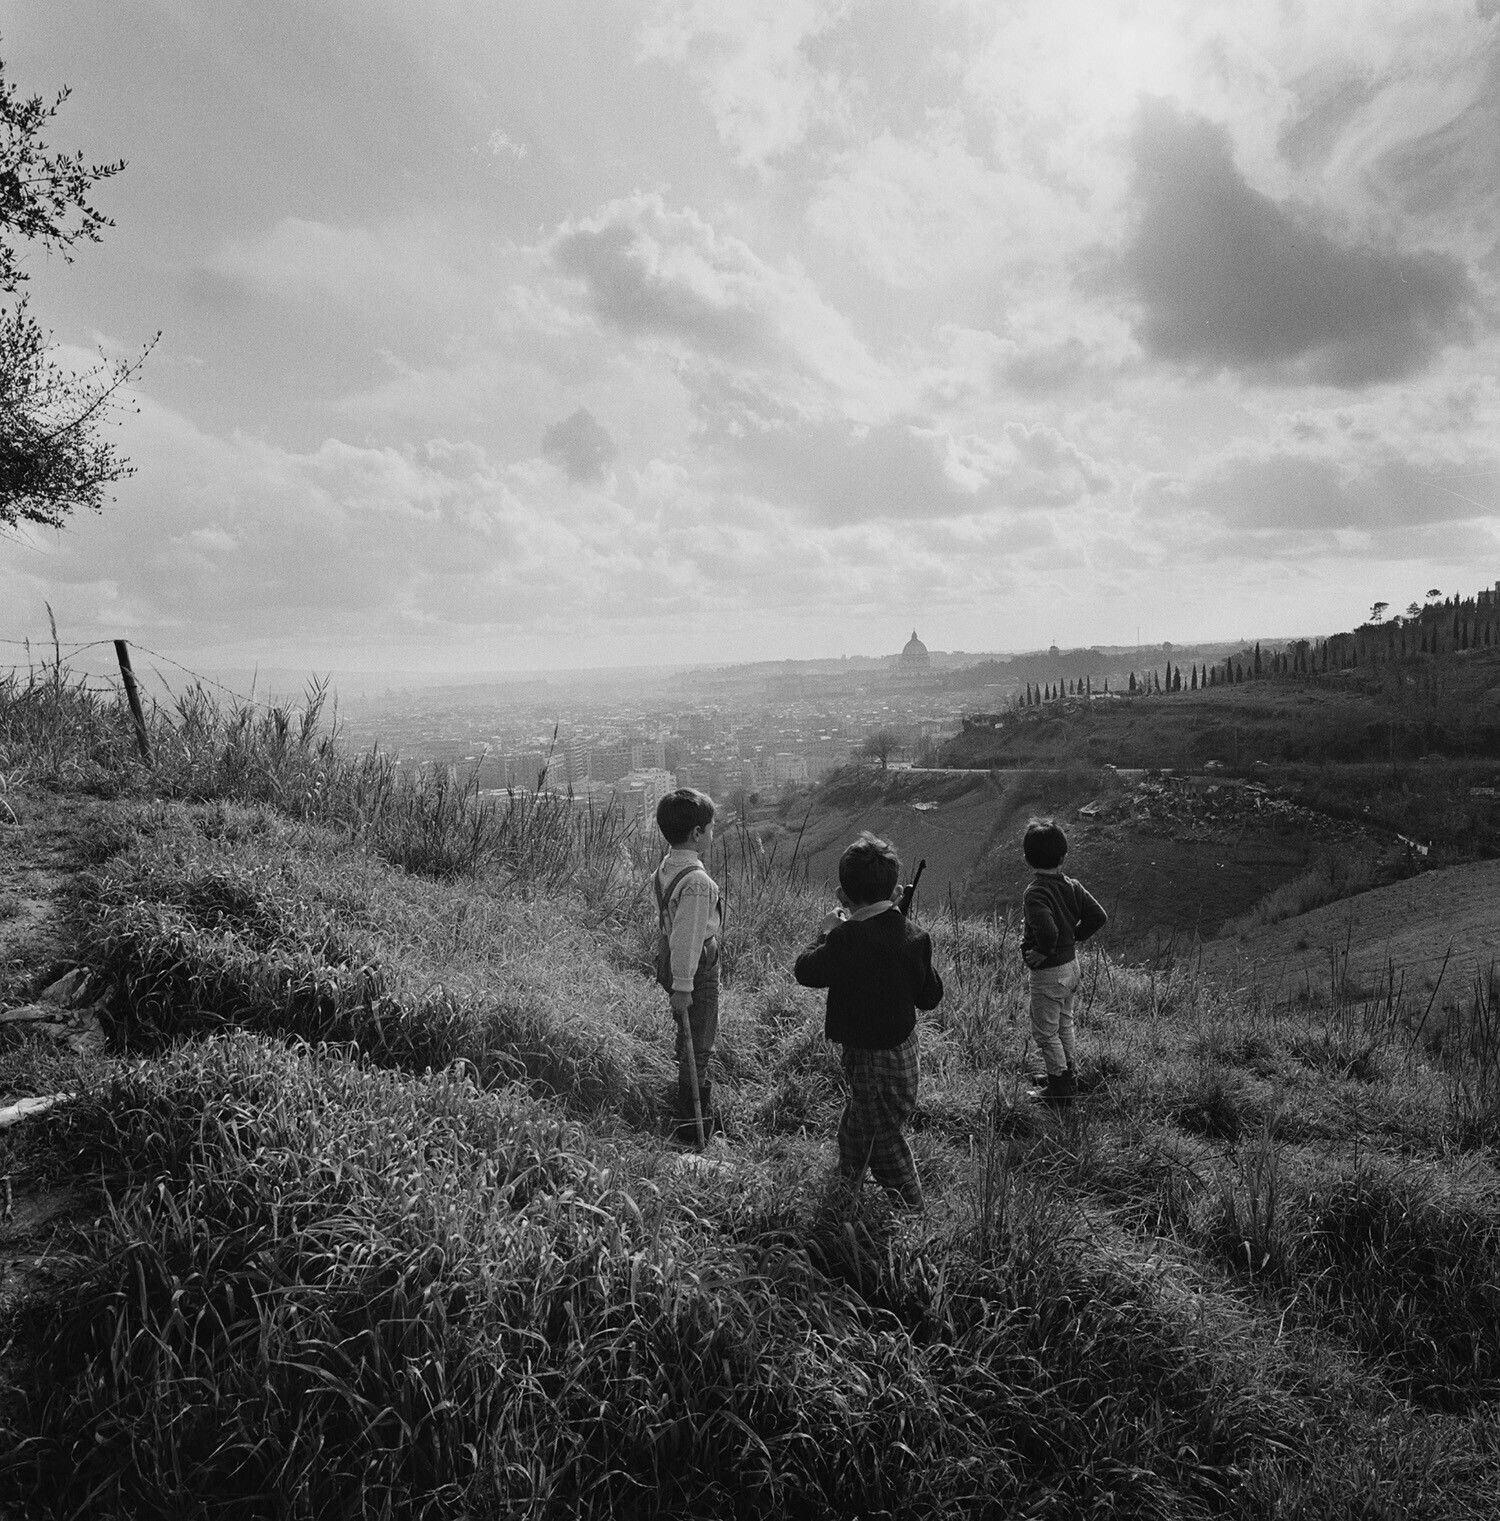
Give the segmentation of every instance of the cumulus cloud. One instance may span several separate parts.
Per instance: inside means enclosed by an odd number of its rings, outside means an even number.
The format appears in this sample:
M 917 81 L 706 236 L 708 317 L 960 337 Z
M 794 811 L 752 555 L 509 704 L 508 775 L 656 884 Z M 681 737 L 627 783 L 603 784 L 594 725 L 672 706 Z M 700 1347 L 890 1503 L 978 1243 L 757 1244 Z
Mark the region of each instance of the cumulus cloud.
M 1405 253 L 1337 242 L 1300 214 L 1249 187 L 1235 166 L 1224 129 L 1159 102 L 1142 107 L 1134 138 L 1136 224 L 1121 269 L 1141 307 L 1140 336 L 1149 352 L 1168 361 L 1354 387 L 1411 376 L 1427 366 L 1443 346 L 1471 337 L 1478 297 L 1461 263 L 1440 252 Z
M 935 521 L 1073 505 L 1108 487 L 1108 473 L 1049 424 L 1008 421 L 983 430 L 959 431 L 932 417 L 898 417 L 872 426 L 840 415 L 810 418 L 741 387 L 726 384 L 700 395 L 700 447 L 711 461 L 711 477 L 729 488 L 801 509 L 817 524 Z
M 1235 455 L 1213 462 L 1190 477 L 1153 476 L 1143 480 L 1136 496 L 1149 512 L 1234 530 L 1273 530 L 1292 537 L 1350 530 L 1365 532 L 1399 531 L 1487 518 L 1500 513 L 1500 462 L 1478 456 L 1464 464 L 1417 462 L 1398 457 L 1342 459 L 1328 452 L 1281 450 Z
M 543 452 L 560 463 L 572 480 L 582 482 L 602 479 L 607 467 L 618 451 L 609 433 L 586 408 L 580 408 L 565 419 L 548 427 L 544 433 L 542 442 Z
M 743 385 L 751 381 L 806 412 L 847 411 L 871 422 L 884 420 L 908 406 L 914 389 L 912 377 L 874 358 L 845 315 L 793 260 L 773 264 L 741 239 L 721 233 L 692 208 L 669 209 L 658 194 L 634 195 L 609 203 L 594 217 L 564 224 L 549 244 L 553 268 L 582 284 L 590 308 L 600 322 L 635 339 L 665 345 L 706 372 L 734 374 Z
M 694 79 L 722 141 L 740 164 L 764 171 L 798 146 L 815 127 L 842 119 L 846 111 L 839 74 L 813 65 L 807 44 L 828 30 L 846 9 L 843 0 L 660 0 L 653 20 L 643 28 L 637 49 L 639 59 L 660 59 L 685 67 Z
M 710 228 L 690 213 L 671 218 L 664 211 L 659 218 L 668 239 L 654 237 L 646 228 L 616 218 L 564 232 L 554 249 L 557 269 L 582 281 L 599 316 L 629 333 L 669 336 L 731 360 L 764 356 L 771 340 L 764 317 L 757 309 L 757 262 L 744 245 L 720 245 Z

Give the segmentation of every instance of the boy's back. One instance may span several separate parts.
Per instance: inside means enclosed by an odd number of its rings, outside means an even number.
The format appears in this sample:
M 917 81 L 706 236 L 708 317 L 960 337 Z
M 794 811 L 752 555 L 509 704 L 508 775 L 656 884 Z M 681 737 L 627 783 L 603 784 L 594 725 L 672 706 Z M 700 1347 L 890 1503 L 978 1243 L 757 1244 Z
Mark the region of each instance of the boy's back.
M 915 1026 L 915 1011 L 935 1008 L 943 996 L 942 981 L 932 965 L 930 939 L 893 906 L 871 917 L 852 917 L 833 926 L 822 940 L 798 955 L 793 974 L 802 986 L 828 989 L 825 1031 L 828 1040 L 865 1049 L 895 1048 L 908 1038 Z
M 663 908 L 663 916 L 671 947 L 673 989 L 690 992 L 705 943 L 718 937 L 722 930 L 722 898 L 720 889 L 697 854 L 675 846 L 664 856 L 654 875 L 656 895 Z
M 1060 870 L 1038 870 L 1023 892 L 1023 957 L 1033 969 L 1053 968 L 1075 959 L 1077 943 L 1088 939 L 1107 923 L 1107 915 L 1102 907 L 1078 880 L 1064 875 Z

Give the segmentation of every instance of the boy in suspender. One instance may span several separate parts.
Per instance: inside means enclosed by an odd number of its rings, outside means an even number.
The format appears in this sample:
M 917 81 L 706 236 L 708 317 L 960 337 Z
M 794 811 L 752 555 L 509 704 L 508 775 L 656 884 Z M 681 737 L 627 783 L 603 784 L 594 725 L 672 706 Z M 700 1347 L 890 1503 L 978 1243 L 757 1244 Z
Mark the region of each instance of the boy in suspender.
M 677 1140 L 697 1142 L 700 1113 L 705 1141 L 714 1129 L 708 1068 L 717 1033 L 720 974 L 719 947 L 723 913 L 720 890 L 702 863 L 713 841 L 715 804 L 704 792 L 684 787 L 662 798 L 657 807 L 657 825 L 670 847 L 653 878 L 662 938 L 658 959 L 658 977 L 669 991 L 672 1011 L 677 1025 L 676 1047 L 679 1071 Z

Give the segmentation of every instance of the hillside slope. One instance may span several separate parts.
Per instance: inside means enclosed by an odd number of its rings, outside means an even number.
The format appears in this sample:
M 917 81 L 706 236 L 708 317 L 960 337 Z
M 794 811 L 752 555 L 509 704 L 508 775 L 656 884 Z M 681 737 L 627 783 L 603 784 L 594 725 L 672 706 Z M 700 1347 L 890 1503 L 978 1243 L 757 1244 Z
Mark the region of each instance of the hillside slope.
M 1332 980 L 1342 980 L 1346 994 L 1357 997 L 1381 994 L 1393 978 L 1410 995 L 1425 999 L 1436 989 L 1438 1007 L 1471 1000 L 1476 977 L 1493 986 L 1494 969 L 1500 962 L 1500 861 L 1484 861 L 1429 872 L 1356 895 L 1235 938 L 1205 944 L 1201 949 L 1201 970 L 1238 986 L 1259 985 L 1277 1002 L 1327 998 Z
M 1103 768 L 1077 767 L 956 774 L 869 771 L 841 778 L 813 795 L 796 849 L 812 881 L 835 885 L 838 854 L 860 830 L 868 829 L 894 841 L 908 870 L 927 859 L 918 908 L 929 916 L 942 909 L 977 915 L 1015 913 L 1030 873 L 1019 850 L 1026 822 L 1032 815 L 1055 815 L 1070 835 L 1067 869 L 1085 880 L 1112 915 L 1105 944 L 1124 946 L 1187 934 L 1207 938 L 1303 871 L 1322 852 L 1333 848 L 1377 856 L 1391 847 L 1394 836 L 1359 821 L 1341 820 L 1256 788 L 1228 782 L 1204 790 L 1152 777 L 1122 777 Z
M 15 1218 L 0 1224 L 0 1517 L 350 1518 L 654 1517 L 1128 1515 L 1148 1521 L 1500 1514 L 1493 1413 L 1500 1396 L 1500 1034 L 1481 1000 L 1435 1043 L 1309 1008 L 1276 1020 L 1178 963 L 1132 967 L 1090 948 L 1083 959 L 1077 1104 L 1056 1112 L 1027 1098 L 1027 985 L 1011 925 L 934 911 L 928 923 L 946 995 L 921 1024 L 921 1091 L 911 1139 L 928 1203 L 914 1216 L 835 1167 L 845 1079 L 815 992 L 795 984 L 790 965 L 823 896 L 747 826 L 716 841 L 711 863 L 729 898 L 719 1039 L 710 1070 L 726 1132 L 701 1156 L 669 1145 L 673 1025 L 650 972 L 649 843 L 524 797 L 496 805 L 354 761 L 283 719 L 180 727 L 153 713 L 156 769 L 139 767 L 123 710 L 62 682 L 16 693 L 0 682 L 0 862 L 22 862 L 0 899 L 15 924 L 0 982 L 0 1102 L 65 1091 L 75 1096 L 0 1132 Z M 912 818 L 1074 804 L 1098 773 L 905 780 Z M 1195 802 L 1143 778 L 1079 820 L 1146 840 L 1235 828 L 1249 788 Z M 91 989 L 109 1047 L 77 1049 L 53 1019 L 5 1022 L 55 990 L 61 961 Z

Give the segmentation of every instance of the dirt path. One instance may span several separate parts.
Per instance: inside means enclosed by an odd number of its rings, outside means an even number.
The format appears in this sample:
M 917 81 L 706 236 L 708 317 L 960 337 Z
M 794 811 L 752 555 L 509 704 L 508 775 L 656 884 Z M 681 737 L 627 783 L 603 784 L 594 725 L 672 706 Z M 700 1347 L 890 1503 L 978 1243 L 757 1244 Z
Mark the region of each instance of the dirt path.
M 21 1098 L 74 1087 L 82 1069 L 102 1060 L 98 1035 L 80 1043 L 68 998 L 46 1003 L 49 1019 L 4 1019 L 37 1008 L 33 1001 L 61 979 L 72 986 L 70 900 L 77 873 L 101 858 L 113 826 L 111 804 L 91 799 L 10 791 L 0 812 L 0 1110 Z M 47 1122 L 33 1117 L 0 1132 L 0 1401 L 13 1394 L 12 1359 L 18 1355 L 9 1339 L 16 1313 L 27 1299 L 44 1290 L 55 1269 L 56 1248 L 71 1227 L 86 1217 L 90 1203 L 75 1187 L 33 1189 L 12 1171 L 18 1159 L 16 1147 L 25 1126 Z
M 0 1008 L 20 1002 L 67 969 L 71 937 L 67 925 L 68 902 L 75 876 L 107 855 L 116 815 L 114 805 L 101 800 L 41 792 L 9 791 L 0 810 Z M 3 1050 L 0 1046 L 0 1095 L 5 1094 Z
M 1202 947 L 1202 970 L 1241 987 L 1254 983 L 1270 988 L 1279 1003 L 1328 993 L 1331 972 L 1337 969 L 1356 996 L 1384 990 L 1391 969 L 1408 993 L 1425 998 L 1437 987 L 1439 1006 L 1469 1000 L 1477 976 L 1489 978 L 1491 966 L 1500 966 L 1500 861 L 1487 861 L 1427 872 L 1291 918 L 1240 939 L 1209 942 Z

